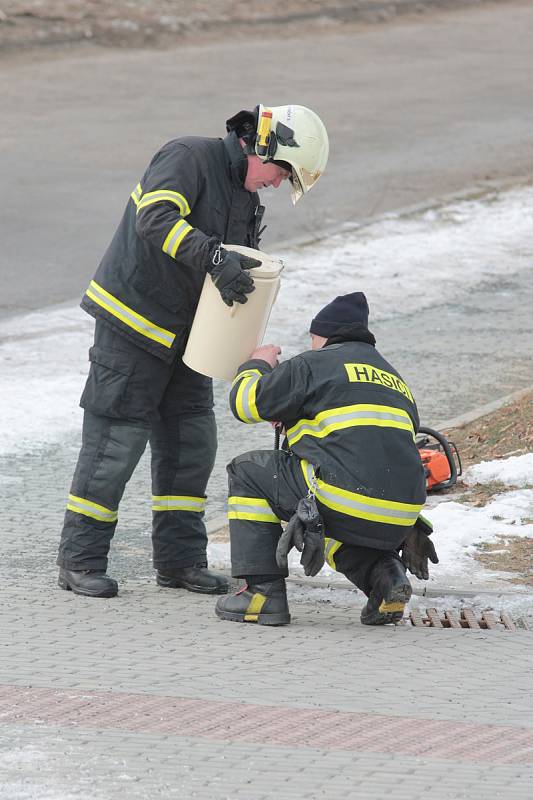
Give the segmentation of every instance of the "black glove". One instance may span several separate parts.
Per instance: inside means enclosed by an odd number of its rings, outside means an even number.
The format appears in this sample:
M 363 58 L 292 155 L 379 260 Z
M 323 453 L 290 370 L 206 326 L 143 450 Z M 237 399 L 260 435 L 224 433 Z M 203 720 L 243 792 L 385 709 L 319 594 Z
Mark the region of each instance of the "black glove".
M 420 515 L 412 529 L 402 545 L 402 550 L 401 559 L 406 568 L 419 579 L 428 580 L 429 576 L 428 563 L 428 559 L 434 564 L 440 563 L 433 543 L 429 537 L 433 530 L 431 523 L 425 518 Z
M 315 576 L 325 563 L 325 543 L 323 523 L 314 498 L 305 498 L 300 500 L 296 510 L 279 540 L 276 551 L 276 562 L 280 568 L 286 570 L 288 565 L 288 554 L 294 545 L 302 553 L 300 562 L 304 568 L 305 576 Z
M 228 306 L 232 306 L 234 301 L 244 304 L 248 301 L 246 295 L 254 291 L 254 283 L 252 278 L 245 270 L 260 266 L 261 261 L 217 246 L 212 255 L 207 270 L 211 275 L 214 283 L 220 293 L 223 300 Z

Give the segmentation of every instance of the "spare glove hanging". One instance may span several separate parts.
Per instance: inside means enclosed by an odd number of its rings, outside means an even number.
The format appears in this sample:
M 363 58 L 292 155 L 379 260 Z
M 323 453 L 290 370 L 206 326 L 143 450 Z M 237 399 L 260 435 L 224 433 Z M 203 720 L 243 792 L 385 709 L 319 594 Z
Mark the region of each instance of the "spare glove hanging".
M 288 554 L 294 545 L 301 554 L 300 562 L 306 576 L 314 576 L 318 574 L 325 562 L 325 542 L 323 521 L 313 495 L 309 495 L 299 501 L 296 511 L 290 519 L 286 528 L 279 540 L 276 551 L 276 561 L 280 569 L 288 570 Z

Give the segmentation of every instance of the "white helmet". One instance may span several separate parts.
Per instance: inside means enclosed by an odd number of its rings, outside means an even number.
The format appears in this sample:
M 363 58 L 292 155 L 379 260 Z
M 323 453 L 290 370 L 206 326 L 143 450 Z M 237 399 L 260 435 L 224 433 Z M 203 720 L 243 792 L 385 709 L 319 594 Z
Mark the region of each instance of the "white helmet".
M 316 183 L 325 169 L 329 153 L 329 142 L 326 128 L 317 114 L 309 108 L 298 105 L 289 105 L 274 107 L 259 106 L 254 150 L 256 154 L 265 162 L 272 161 L 290 165 L 292 189 L 291 196 L 294 205 Z

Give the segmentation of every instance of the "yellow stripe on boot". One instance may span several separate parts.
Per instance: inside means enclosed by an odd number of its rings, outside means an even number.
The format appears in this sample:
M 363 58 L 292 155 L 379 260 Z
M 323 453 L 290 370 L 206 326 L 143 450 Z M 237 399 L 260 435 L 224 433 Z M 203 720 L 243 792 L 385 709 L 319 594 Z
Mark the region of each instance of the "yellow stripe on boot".
M 379 613 L 384 613 L 403 612 L 405 608 L 406 603 L 400 601 L 392 602 L 386 602 L 384 599 L 379 606 Z
M 257 622 L 259 614 L 261 611 L 268 597 L 260 593 L 255 593 L 252 598 L 247 608 L 244 616 L 244 620 L 250 622 Z

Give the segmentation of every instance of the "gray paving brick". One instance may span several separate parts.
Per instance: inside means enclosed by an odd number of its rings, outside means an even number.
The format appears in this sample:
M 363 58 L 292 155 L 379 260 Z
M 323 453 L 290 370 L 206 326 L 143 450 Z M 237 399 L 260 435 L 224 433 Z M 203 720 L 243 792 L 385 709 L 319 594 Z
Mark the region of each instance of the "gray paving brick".
M 65 497 L 76 452 L 75 444 L 62 443 L 44 452 L 0 462 L 0 504 L 5 511 L 0 529 L 0 685 L 88 692 L 103 691 L 278 707 L 286 712 L 289 727 L 294 708 L 391 716 L 401 721 L 421 720 L 435 720 L 533 729 L 533 697 L 530 674 L 533 634 L 523 633 L 418 630 L 413 628 L 368 629 L 359 624 L 357 609 L 292 601 L 293 625 L 277 630 L 221 623 L 213 614 L 214 599 L 155 587 L 150 562 L 148 476 L 144 461 L 125 494 L 124 517 L 114 547 L 111 569 L 121 582 L 121 596 L 105 602 L 77 598 L 56 588 L 55 553 Z M 532 800 L 533 767 L 526 765 L 479 764 L 475 759 L 454 763 L 396 753 L 352 752 L 181 736 L 107 729 L 91 730 L 48 724 L 7 724 L 0 719 L 0 799 L 5 800 L 76 800 L 90 796 L 96 800 L 171 798 L 207 800 L 313 800 L 360 799 L 467 800 Z M 25 514 L 20 495 L 31 487 L 34 515 Z

